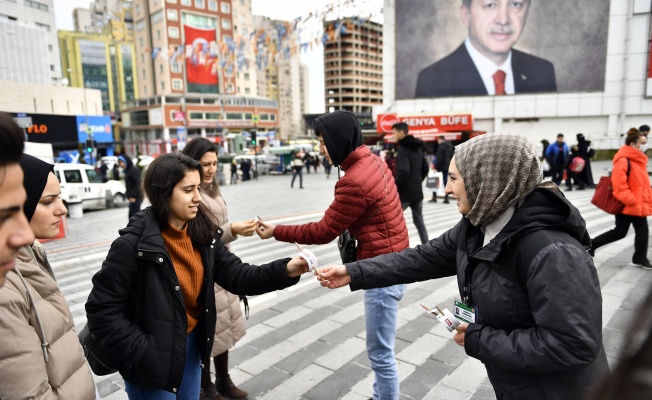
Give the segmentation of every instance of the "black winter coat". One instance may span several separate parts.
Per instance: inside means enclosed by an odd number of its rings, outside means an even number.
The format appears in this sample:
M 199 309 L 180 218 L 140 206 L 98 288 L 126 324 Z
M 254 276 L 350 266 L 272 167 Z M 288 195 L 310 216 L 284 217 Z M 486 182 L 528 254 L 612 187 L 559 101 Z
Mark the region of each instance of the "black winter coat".
M 448 172 L 450 163 L 454 153 L 453 147 L 450 141 L 444 141 L 439 143 L 436 151 L 435 158 L 435 167 L 437 171 L 442 172 Z
M 408 135 L 398 142 L 398 150 L 396 158 L 396 172 L 395 181 L 401 202 L 414 202 L 424 200 L 422 185 L 421 168 L 423 160 L 423 141 L 415 138 L 411 135 Z
M 140 201 L 143 197 L 141 186 L 141 172 L 138 167 L 134 165 L 132 159 L 126 155 L 122 155 L 126 162 L 124 172 L 126 195 L 127 198 L 134 198 Z
M 100 340 L 104 350 L 115 355 L 120 362 L 120 373 L 124 379 L 146 388 L 175 392 L 181 383 L 185 363 L 187 328 L 187 317 L 179 282 L 170 258 L 166 250 L 159 226 L 150 207 L 132 216 L 128 226 L 120 231 L 120 236 L 114 241 L 101 269 L 92 279 L 93 287 L 86 304 L 88 324 L 91 333 Z M 265 265 L 258 266 L 246 264 L 228 250 L 225 244 L 217 237 L 212 243 L 199 246 L 204 266 L 204 283 L 199 299 L 205 310 L 196 328 L 199 332 L 202 366 L 208 366 L 215 331 L 216 313 L 214 295 L 214 282 L 235 294 L 254 295 L 285 288 L 298 282 L 299 278 L 286 278 L 286 266 L 289 259 L 281 259 Z
M 478 322 L 469 324 L 465 337 L 465 350 L 467 354 L 483 362 L 498 399 L 535 399 L 580 400 L 594 381 L 609 372 L 602 340 L 602 302 L 599 282 L 594 264 L 584 247 L 590 243 L 584 222 L 577 209 L 570 204 L 558 190 L 540 188 L 532 192 L 516 210 L 509 222 L 494 239 L 475 253 L 471 252 L 479 228 L 472 226 L 465 217 L 453 228 L 428 243 L 398 252 L 345 265 L 352 279 L 351 290 L 374 288 L 456 275 L 461 295 L 465 284 L 465 269 L 469 267 L 472 303 L 478 308 Z

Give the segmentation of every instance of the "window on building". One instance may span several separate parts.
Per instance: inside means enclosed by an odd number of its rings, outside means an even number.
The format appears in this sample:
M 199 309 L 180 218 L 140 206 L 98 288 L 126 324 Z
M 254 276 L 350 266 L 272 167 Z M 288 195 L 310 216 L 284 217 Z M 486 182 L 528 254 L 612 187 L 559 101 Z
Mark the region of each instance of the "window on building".
M 208 0 L 208 10 L 211 11 L 218 11 L 218 2 L 214 0 Z
M 189 112 L 189 119 L 192 120 L 203 120 L 204 118 L 204 114 L 201 112 Z
M 181 5 L 187 6 L 191 6 L 192 4 L 192 0 L 181 0 Z
M 177 10 L 172 9 L 168 9 L 167 12 L 167 19 L 173 21 L 177 21 L 178 19 L 178 14 Z
M 48 5 L 36 1 L 30 0 L 24 0 L 24 4 L 29 7 L 42 11 L 46 12 L 50 11 Z
M 205 119 L 208 120 L 220 120 L 221 118 L 221 117 L 220 113 L 211 112 L 207 112 L 206 114 L 205 112 Z
M 51 53 L 53 50 L 53 46 L 52 45 L 48 45 L 48 49 Z
M 264 121 L 268 121 L 269 119 L 269 118 L 268 114 L 263 114 L 265 113 L 261 114 L 260 115 L 260 120 Z
M 135 26 L 135 30 L 138 32 L 144 30 L 146 25 L 146 24 L 144 19 L 141 20 L 136 22 Z
M 252 94 L 249 92 L 251 92 L 250 88 L 245 88 L 245 94 L 249 94 L 247 95 Z
M 158 30 L 156 32 L 157 39 L 160 40 L 161 38 L 161 32 L 162 31 Z
M 144 94 L 147 94 L 148 92 L 147 85 L 144 85 L 143 87 L 144 91 L 143 89 Z
M 247 71 L 245 74 L 244 72 L 244 78 L 245 80 L 249 80 L 250 79 L 250 75 Z
M 253 119 L 253 114 L 251 113 L 245 113 L 245 120 L 250 121 Z
M 177 0 L 166 0 L 167 4 L 168 3 L 176 4 L 177 2 Z
M 39 27 L 43 28 L 48 32 L 50 32 L 50 27 L 49 25 L 36 22 L 35 25 Z
M 140 36 L 139 41 L 141 47 L 144 46 L 144 40 L 142 36 L 141 38 Z
M 143 78 L 146 78 L 146 70 L 144 69 L 143 68 L 142 73 Z
M 145 55 L 141 53 L 141 62 L 145 63 L 143 62 L 145 62 L 144 56 Z
M 50 70 L 53 71 L 55 71 L 55 66 L 51 64 L 50 66 Z
M 179 34 L 179 28 L 175 27 L 169 27 L 168 30 L 168 34 L 169 38 L 177 39 L 180 37 Z
M 163 81 L 160 82 L 161 90 L 164 91 L 165 89 L 165 82 Z
M 180 73 L 182 72 L 181 65 L 180 63 L 172 63 L 171 66 L 171 71 L 174 73 Z
M 136 4 L 135 11 L 136 15 L 140 15 L 140 4 Z
M 159 70 L 160 74 L 163 74 L 164 70 L 163 64 L 160 64 L 159 66 Z
M 151 15 L 150 19 L 151 21 L 152 26 L 153 25 L 159 22 L 164 20 L 164 15 L 163 10 L 160 10 Z
M 229 120 L 242 120 L 243 118 L 242 113 L 226 113 L 226 119 Z
M 195 7 L 203 9 L 205 6 L 204 0 L 195 0 Z
M 225 14 L 229 14 L 231 11 L 230 7 L 230 3 L 226 2 L 222 2 L 221 5 L 221 12 Z
M 231 20 L 229 19 L 222 19 L 221 22 L 222 29 L 226 30 L 230 30 L 231 28 Z M 223 2 L 222 4 L 224 4 Z

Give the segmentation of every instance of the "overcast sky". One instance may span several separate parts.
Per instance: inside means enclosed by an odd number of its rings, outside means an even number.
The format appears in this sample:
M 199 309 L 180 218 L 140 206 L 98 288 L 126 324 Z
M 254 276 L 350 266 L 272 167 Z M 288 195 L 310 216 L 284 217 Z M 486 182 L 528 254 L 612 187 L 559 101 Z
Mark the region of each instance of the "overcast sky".
M 319 9 L 327 4 L 338 4 L 338 0 L 252 0 L 252 10 L 255 15 L 264 15 L 274 19 L 292 20 L 298 17 L 306 16 L 312 11 Z M 301 61 L 309 67 L 309 92 L 310 101 L 309 112 L 314 113 L 324 112 L 324 83 L 323 60 L 323 48 L 320 46 L 301 55 Z M 87 8 L 91 2 L 90 0 L 54 0 L 56 22 L 58 30 L 73 30 L 73 10 L 78 7 Z M 364 3 L 365 8 L 376 5 L 376 11 L 382 7 L 382 0 L 359 0 L 358 3 Z

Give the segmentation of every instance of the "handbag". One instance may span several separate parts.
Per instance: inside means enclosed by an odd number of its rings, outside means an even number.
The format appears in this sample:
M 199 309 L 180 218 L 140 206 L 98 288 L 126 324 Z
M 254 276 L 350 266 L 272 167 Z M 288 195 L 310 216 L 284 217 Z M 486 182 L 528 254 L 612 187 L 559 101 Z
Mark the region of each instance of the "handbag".
M 439 187 L 440 182 L 439 181 L 439 176 L 435 175 L 431 176 L 428 176 L 426 182 L 426 186 L 427 188 L 438 189 Z
M 102 376 L 112 374 L 118 371 L 119 361 L 115 356 L 108 353 L 101 347 L 100 341 L 96 339 L 89 329 L 88 324 L 86 324 L 82 331 L 77 335 L 85 355 L 87 361 L 91 369 L 95 375 Z
M 602 176 L 597 184 L 594 195 L 591 202 L 599 208 L 610 214 L 616 215 L 621 214 L 625 205 L 613 196 L 612 191 L 611 177 L 607 176 Z
M 344 264 L 356 261 L 357 245 L 357 241 L 354 236 L 350 233 L 348 229 L 346 229 L 339 235 L 337 243 L 340 254 L 341 259 Z
M 349 229 L 345 229 L 339 236 L 337 242 L 338 248 L 343 265 L 344 264 L 356 261 L 357 251 L 357 240 Z M 366 218 L 362 225 L 365 225 L 371 218 L 377 214 L 377 213 L 385 203 L 387 196 L 387 179 L 379 161 L 376 159 L 385 182 L 385 196 L 382 203 L 378 207 L 371 215 Z M 338 180 L 339 178 L 340 171 L 338 166 Z

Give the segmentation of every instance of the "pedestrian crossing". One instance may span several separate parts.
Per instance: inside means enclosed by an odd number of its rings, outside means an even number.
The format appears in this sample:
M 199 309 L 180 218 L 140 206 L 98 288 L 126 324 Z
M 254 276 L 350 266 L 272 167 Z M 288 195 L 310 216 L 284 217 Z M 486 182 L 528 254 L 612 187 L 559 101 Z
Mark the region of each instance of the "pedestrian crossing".
M 236 384 L 250 393 L 250 399 L 336 399 L 361 400 L 370 398 L 373 376 L 365 350 L 364 308 L 362 292 L 351 292 L 347 288 L 328 290 L 320 287 L 312 275 L 305 274 L 297 285 L 287 289 L 250 298 L 251 317 L 247 322 L 247 333 L 230 353 L 231 377 Z M 451 335 L 418 305 L 451 304 L 459 295 L 455 278 L 444 279 L 410 284 L 399 308 L 396 351 L 401 381 L 401 396 L 406 399 L 495 399 L 487 382 L 485 369 L 480 362 L 465 355 L 464 350 L 452 342 Z M 100 268 L 112 239 L 126 222 L 126 208 L 89 213 L 82 219 L 69 221 L 71 235 L 67 239 L 47 244 L 50 260 L 59 285 L 69 304 L 76 328 L 80 330 L 86 323 L 84 305 L 91 288 L 91 277 Z M 630 294 L 641 281 L 652 280 L 651 272 L 626 266 L 633 251 L 633 229 L 626 238 L 599 249 L 594 260 L 600 276 L 603 295 L 603 328 L 623 331 L 623 323 L 610 327 L 611 319 L 631 298 Z M 258 211 L 266 221 L 276 224 L 300 224 L 319 220 L 332 198 L 332 181 L 296 195 L 288 189 L 265 200 L 270 203 Z M 232 244 L 232 251 L 247 262 L 258 264 L 296 254 L 295 245 L 252 237 L 239 239 Z M 579 208 L 593 236 L 613 227 L 614 218 L 589 204 L 594 190 L 567 192 L 568 199 Z M 424 202 L 423 214 L 430 238 L 438 237 L 461 218 L 455 205 Z M 229 187 L 225 198 L 236 198 L 232 220 L 248 218 L 242 210 L 257 200 L 247 196 L 245 184 Z M 119 375 L 96 378 L 100 392 L 107 399 L 126 398 Z M 339 263 L 339 254 L 335 241 L 321 246 L 308 246 L 316 255 L 321 266 Z M 411 246 L 419 245 L 419 237 L 411 218 L 411 211 L 405 210 Z M 304 178 L 307 189 L 319 183 L 316 178 Z M 608 351 L 610 363 L 614 361 L 619 351 Z M 285 193 L 309 198 L 289 197 Z

